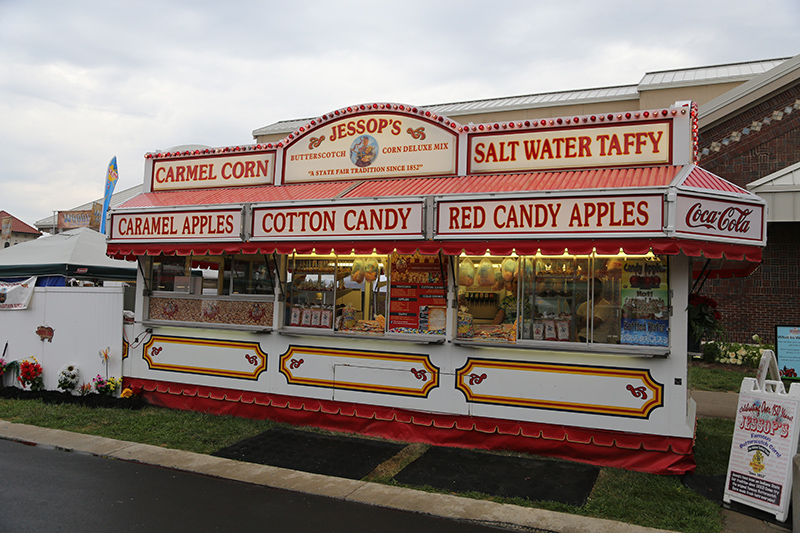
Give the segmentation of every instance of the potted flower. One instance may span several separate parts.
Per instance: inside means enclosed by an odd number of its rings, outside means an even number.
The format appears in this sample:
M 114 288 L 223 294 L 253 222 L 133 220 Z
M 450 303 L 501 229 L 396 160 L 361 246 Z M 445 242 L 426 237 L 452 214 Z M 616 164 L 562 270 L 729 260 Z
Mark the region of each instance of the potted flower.
M 44 385 L 42 376 L 43 372 L 42 366 L 38 362 L 35 357 L 31 357 L 32 361 L 25 359 L 19 365 L 19 373 L 18 380 L 24 388 L 29 386 L 31 391 L 39 391 L 44 390 Z
M 103 395 L 114 396 L 116 391 L 118 390 L 121 384 L 121 380 L 113 377 L 106 379 L 98 374 L 92 381 L 96 392 Z
M 721 315 L 717 308 L 718 306 L 717 302 L 711 298 L 694 293 L 689 295 L 688 316 L 688 336 L 690 351 L 699 351 L 700 343 L 705 340 L 710 340 L 725 334 L 725 330 L 721 322 Z
M 79 383 L 79 378 L 80 374 L 78 368 L 74 363 L 70 363 L 61 369 L 58 376 L 58 388 L 66 392 L 71 392 L 75 390 Z

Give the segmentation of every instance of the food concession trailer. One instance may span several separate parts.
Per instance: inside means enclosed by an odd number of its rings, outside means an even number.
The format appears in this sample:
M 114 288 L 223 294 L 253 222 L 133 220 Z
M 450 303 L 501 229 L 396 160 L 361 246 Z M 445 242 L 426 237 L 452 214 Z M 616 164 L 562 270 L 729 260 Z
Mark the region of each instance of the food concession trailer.
M 700 270 L 726 276 L 748 274 L 757 266 L 766 237 L 764 201 L 697 166 L 697 109 L 691 102 L 678 102 L 670 108 L 466 126 L 418 107 L 389 103 L 372 103 L 340 109 L 316 118 L 277 143 L 152 153 L 145 156 L 144 192 L 109 213 L 108 255 L 138 261 L 136 320 L 124 362 L 124 378 L 154 404 L 276 420 L 442 445 L 515 450 L 656 473 L 691 472 L 695 409 L 687 381 L 687 305 L 694 278 Z

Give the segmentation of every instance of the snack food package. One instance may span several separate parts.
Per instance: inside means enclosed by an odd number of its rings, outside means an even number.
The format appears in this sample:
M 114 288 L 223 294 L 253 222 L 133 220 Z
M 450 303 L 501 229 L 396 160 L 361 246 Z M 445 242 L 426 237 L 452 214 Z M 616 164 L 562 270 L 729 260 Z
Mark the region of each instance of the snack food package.
M 313 310 L 310 308 L 305 308 L 302 310 L 301 321 L 301 326 L 307 327 L 311 327 L 312 323 Z
M 495 269 L 492 263 L 488 258 L 483 258 L 478 266 L 477 277 L 477 285 L 484 287 L 490 287 L 494 285 L 495 281 L 495 277 L 494 275 Z
M 543 322 L 544 326 L 544 340 L 554 341 L 558 340 L 556 326 L 555 321 L 551 320 L 547 320 Z
M 457 332 L 457 336 L 463 338 L 470 338 L 474 336 L 473 325 L 473 319 L 472 315 L 463 311 L 459 310 L 458 315 Z
M 328 309 L 322 309 L 320 319 L 320 327 L 323 328 L 330 329 L 331 325 L 332 314 L 332 310 Z
M 570 321 L 566 320 L 556 320 L 557 340 L 562 341 L 569 341 L 570 327 Z
M 475 277 L 475 267 L 471 260 L 467 258 L 463 258 L 459 265 L 459 275 L 458 280 L 460 285 L 467 287 L 471 287 L 474 283 Z
M 365 269 L 365 262 L 361 259 L 354 259 L 351 271 L 351 279 L 356 283 L 363 283 L 365 279 L 366 274 Z
M 503 278 L 503 274 L 498 270 L 494 272 L 495 280 L 492 286 L 492 290 L 499 291 L 505 288 L 505 281 Z
M 291 307 L 290 326 L 300 326 L 301 322 L 302 309 L 299 305 L 295 305 Z
M 371 283 L 374 282 L 377 278 L 379 270 L 379 264 L 377 258 L 369 257 L 364 262 L 364 280 Z
M 342 329 L 352 329 L 356 324 L 356 310 L 352 306 L 348 304 L 342 311 Z
M 517 260 L 510 258 L 505 258 L 501 265 L 501 270 L 503 278 L 507 283 L 511 281 L 517 277 L 518 264 Z

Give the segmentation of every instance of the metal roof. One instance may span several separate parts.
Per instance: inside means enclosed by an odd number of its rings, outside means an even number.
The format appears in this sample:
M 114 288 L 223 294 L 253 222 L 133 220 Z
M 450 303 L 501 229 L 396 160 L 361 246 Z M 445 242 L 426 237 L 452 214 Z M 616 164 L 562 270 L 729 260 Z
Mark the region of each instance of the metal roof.
M 765 91 L 769 91 L 769 86 L 774 83 L 788 84 L 790 80 L 800 77 L 800 55 L 794 57 L 779 63 L 766 74 L 752 78 L 739 86 L 700 106 L 698 115 L 701 129 L 714 122 L 724 118 L 731 113 L 748 106 L 763 96 Z
M 12 220 L 11 227 L 11 231 L 12 233 L 41 235 L 41 233 L 39 230 L 33 227 L 4 210 L 0 210 L 0 220 L 10 216 Z
M 794 222 L 800 220 L 800 162 L 799 162 L 778 171 L 748 184 L 747 188 L 754 194 L 756 194 L 765 200 L 767 204 L 768 222 Z
M 719 191 L 729 192 L 737 194 L 749 195 L 748 191 L 713 174 L 699 167 L 694 166 L 680 185 L 695 188 Z
M 721 83 L 749 80 L 772 69 L 791 58 L 780 58 L 775 59 L 707 66 L 661 71 L 646 73 L 638 85 L 639 90 L 649 90 L 663 88 L 706 84 L 710 82 Z
M 703 84 L 747 81 L 785 62 L 791 58 L 778 58 L 765 60 L 649 72 L 645 74 L 638 84 L 551 92 L 496 98 L 426 105 L 421 107 L 432 112 L 454 117 L 485 112 L 493 112 L 550 107 L 563 105 L 630 100 L 636 99 L 640 91 Z M 288 134 L 310 122 L 313 118 L 305 118 L 280 121 L 254 130 L 251 135 Z

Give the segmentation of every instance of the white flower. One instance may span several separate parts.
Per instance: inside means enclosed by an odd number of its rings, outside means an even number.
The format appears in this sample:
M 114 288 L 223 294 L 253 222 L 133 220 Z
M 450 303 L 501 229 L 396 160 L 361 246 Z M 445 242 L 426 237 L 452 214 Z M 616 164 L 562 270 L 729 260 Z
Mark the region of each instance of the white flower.
M 80 374 L 76 364 L 70 363 L 61 369 L 58 376 L 59 382 L 64 381 L 72 384 L 77 385 L 79 381 L 79 376 Z

